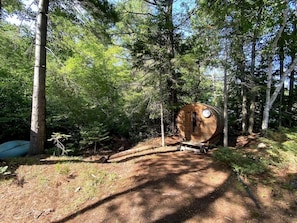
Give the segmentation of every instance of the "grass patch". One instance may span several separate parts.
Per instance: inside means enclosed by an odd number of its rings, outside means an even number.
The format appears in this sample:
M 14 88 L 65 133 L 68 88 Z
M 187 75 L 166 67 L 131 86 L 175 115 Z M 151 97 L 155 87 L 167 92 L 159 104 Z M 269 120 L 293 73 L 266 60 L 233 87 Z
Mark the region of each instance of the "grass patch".
M 13 174 L 10 181 L 7 180 L 0 182 L 2 185 L 9 182 L 14 184 L 20 181 L 20 186 L 29 189 L 34 185 L 34 193 L 41 194 L 48 190 L 50 194 L 54 190 L 56 195 L 59 197 L 58 206 L 60 202 L 67 201 L 59 209 L 59 213 L 64 214 L 72 212 L 78 209 L 83 204 L 89 200 L 100 198 L 106 193 L 106 191 L 112 192 L 115 188 L 116 183 L 119 177 L 109 166 L 86 161 L 81 158 L 75 157 L 49 157 L 45 159 L 39 160 L 34 163 L 30 161 L 30 166 L 23 163 L 29 163 L 21 158 L 15 159 L 10 162 L 8 160 L 4 165 L 9 167 L 4 170 L 14 169 Z
M 233 171 L 241 175 L 247 176 L 248 175 L 257 175 L 263 173 L 267 171 L 267 165 L 262 158 L 257 156 L 258 155 L 248 153 L 244 153 L 241 151 L 235 149 L 229 148 L 220 148 L 222 149 L 216 151 L 214 154 L 214 158 L 227 165 L 231 167 Z
M 55 166 L 55 168 L 56 172 L 62 175 L 67 176 L 70 172 L 70 167 L 69 165 L 71 164 L 67 163 L 57 163 Z
M 247 149 L 243 148 L 239 149 L 233 148 L 222 148 L 214 152 L 214 158 L 219 161 L 231 167 L 233 171 L 241 175 L 247 176 L 252 175 L 260 175 L 266 173 L 271 173 L 271 169 L 285 169 L 289 167 L 297 168 L 297 128 L 291 129 L 282 128 L 277 131 L 273 132 L 269 131 L 267 138 L 259 138 L 259 142 L 265 143 L 266 147 L 265 149 L 250 148 L 254 151 L 252 152 Z
M 10 171 L 8 170 L 8 166 L 1 166 L 0 169 L 0 175 L 5 175 L 10 174 Z
M 80 201 L 85 201 L 89 199 L 91 199 L 95 197 L 107 188 L 108 188 L 115 183 L 114 182 L 118 179 L 118 175 L 110 171 L 98 168 L 98 166 L 94 164 L 86 163 L 79 163 L 81 164 L 73 165 L 74 169 L 71 171 L 75 171 L 77 173 L 77 177 L 76 182 L 77 182 L 72 189 L 74 190 L 78 187 L 80 187 L 80 189 L 78 193 L 79 195 L 78 201 L 74 202 L 76 203 L 80 203 Z M 79 168 L 81 170 L 79 170 L 75 168 Z

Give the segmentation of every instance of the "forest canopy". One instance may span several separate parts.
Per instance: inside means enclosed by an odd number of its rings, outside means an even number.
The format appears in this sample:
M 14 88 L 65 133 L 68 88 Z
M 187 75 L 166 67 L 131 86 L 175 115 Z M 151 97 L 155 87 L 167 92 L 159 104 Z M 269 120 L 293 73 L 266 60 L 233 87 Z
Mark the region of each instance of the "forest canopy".
M 176 134 L 176 114 L 184 104 L 201 102 L 222 108 L 227 99 L 229 134 L 243 134 L 264 131 L 268 128 L 289 127 L 297 125 L 296 58 L 297 41 L 296 28 L 296 1 L 270 1 L 256 0 L 252 1 L 162 0 L 121 0 L 113 1 L 99 0 L 75 1 L 53 0 L 49 1 L 46 52 L 47 56 L 46 77 L 46 138 L 50 139 L 54 133 L 69 135 L 67 143 L 69 148 L 82 150 L 88 148 L 109 148 L 111 140 L 125 138 L 134 141 L 161 134 L 160 120 L 162 119 L 166 135 Z M 1 0 L 0 5 L 0 106 L 0 143 L 15 139 L 29 139 L 30 129 L 31 101 L 33 85 L 35 26 L 38 2 L 33 0 Z M 227 88 L 224 93 L 224 75 Z

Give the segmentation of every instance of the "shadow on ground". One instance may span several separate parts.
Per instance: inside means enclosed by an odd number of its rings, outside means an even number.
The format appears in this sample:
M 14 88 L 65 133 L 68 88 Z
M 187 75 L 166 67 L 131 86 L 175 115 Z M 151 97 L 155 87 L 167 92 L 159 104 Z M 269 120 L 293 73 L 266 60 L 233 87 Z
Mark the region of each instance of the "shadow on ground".
M 26 177 L 24 183 L 15 192 L 2 188 L 3 193 L 14 193 L 20 202 L 26 196 L 33 199 L 36 206 L 44 211 L 32 220 L 32 205 L 15 207 L 14 211 L 24 210 L 18 215 L 22 219 L 18 222 L 32 222 L 32 221 L 61 223 L 66 222 L 72 222 L 76 223 L 119 222 L 127 223 L 142 222 L 158 223 L 165 222 L 233 222 L 295 222 L 294 204 L 284 205 L 284 202 L 278 202 L 286 199 L 281 192 L 271 192 L 271 188 L 265 186 L 252 188 L 261 209 L 258 208 L 244 186 L 231 171 L 214 160 L 211 152 L 207 154 L 199 154 L 177 151 L 175 146 L 158 148 L 145 145 L 133 151 L 126 151 L 109 158 L 109 163 L 100 163 L 100 157 L 85 159 L 60 159 L 41 157 L 27 158 L 17 162 L 13 167 L 13 177 L 18 177 L 17 170 L 19 166 L 28 165 L 35 166 L 35 171 L 53 171 L 52 174 L 60 173 L 56 167 L 62 168 L 61 164 L 67 163 L 66 167 L 73 168 L 74 165 L 87 163 L 91 165 L 90 169 L 85 169 L 81 172 L 70 173 L 56 179 L 39 178 L 35 173 L 33 179 Z M 65 202 L 69 202 L 74 195 L 79 201 L 80 192 L 74 192 L 73 188 L 84 188 L 86 183 L 72 184 L 81 174 L 85 174 L 94 168 L 109 171 L 117 171 L 116 173 L 123 176 L 113 181 L 112 189 L 106 186 L 99 186 L 94 188 L 102 191 L 83 203 L 78 203 L 72 211 L 63 210 Z M 48 193 L 38 194 L 39 200 L 33 198 L 34 189 L 30 183 L 35 180 L 38 185 L 48 189 Z M 1 207 L 5 209 L 10 203 L 16 205 L 16 201 L 6 194 L 0 197 L 7 204 Z M 292 174 L 289 183 L 283 185 L 294 187 L 296 175 Z M 0 219 L 4 220 L 12 217 L 0 213 Z M 43 206 L 40 202 L 44 202 L 49 202 Z M 71 180 L 68 176 L 75 176 Z M 51 209 L 42 209 L 49 206 Z M 16 214 L 11 211 L 11 215 Z
M 204 155 L 178 151 L 176 152 L 159 153 L 152 155 L 140 157 L 135 154 L 135 175 L 131 177 L 132 185 L 118 193 L 113 194 L 90 204 L 71 214 L 53 222 L 95 222 L 89 220 L 95 217 L 91 215 L 97 214 L 96 222 L 150 222 L 158 223 L 165 222 L 242 222 L 251 218 L 253 214 L 258 215 L 258 210 L 253 202 L 244 190 L 237 190 L 236 187 L 240 187 L 234 176 L 222 166 L 212 160 L 211 155 Z M 269 217 L 261 215 L 262 220 Z

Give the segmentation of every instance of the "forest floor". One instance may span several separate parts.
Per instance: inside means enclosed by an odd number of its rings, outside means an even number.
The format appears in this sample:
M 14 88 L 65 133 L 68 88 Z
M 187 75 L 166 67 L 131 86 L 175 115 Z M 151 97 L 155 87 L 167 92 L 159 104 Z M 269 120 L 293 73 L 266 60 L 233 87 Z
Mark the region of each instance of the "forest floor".
M 168 222 L 172 223 L 177 222 L 217 222 L 257 222 L 292 223 L 297 222 L 297 190 L 287 189 L 283 183 L 289 180 L 287 176 L 296 177 L 296 170 L 285 167 L 287 171 L 276 171 L 273 178 L 266 173 L 252 179 L 241 178 L 240 181 L 230 168 L 220 163 L 213 158 L 214 149 L 205 154 L 177 150 L 176 143 L 180 140 L 172 137 L 166 139 L 167 147 L 160 147 L 160 139 L 154 139 L 143 142 L 128 150 L 123 151 L 109 157 L 108 163 L 102 163 L 102 154 L 86 157 L 30 157 L 14 160 L 0 161 L 2 165 L 8 165 L 11 172 L 0 179 L 0 222 L 8 223 L 29 222 L 75 222 L 96 223 L 100 222 L 109 223 Z M 292 175 L 288 175 L 288 171 L 293 171 Z

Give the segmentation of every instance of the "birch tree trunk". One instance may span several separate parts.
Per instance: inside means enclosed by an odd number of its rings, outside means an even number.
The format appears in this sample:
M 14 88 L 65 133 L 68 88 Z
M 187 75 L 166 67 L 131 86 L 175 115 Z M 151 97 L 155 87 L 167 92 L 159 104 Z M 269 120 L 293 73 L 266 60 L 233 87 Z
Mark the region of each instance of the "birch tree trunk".
M 242 110 L 242 134 L 246 134 L 247 130 L 247 119 L 248 115 L 247 106 L 247 91 L 246 82 L 247 80 L 245 72 L 245 59 L 244 52 L 243 39 L 240 39 L 239 54 L 239 59 L 238 63 L 240 76 L 241 80 L 241 92 L 242 102 L 241 106 Z
M 43 153 L 44 149 L 44 145 L 46 137 L 45 132 L 45 119 L 46 101 L 45 96 L 46 62 L 46 48 L 47 26 L 47 16 L 48 10 L 49 0 L 40 0 L 39 2 L 37 20 L 36 29 L 35 52 L 34 80 L 33 83 L 32 109 L 31 120 L 30 145 L 30 150 L 29 152 L 31 155 Z
M 266 96 L 266 100 L 263 115 L 262 126 L 262 130 L 264 134 L 268 129 L 268 125 L 269 117 L 270 110 L 277 97 L 281 90 L 284 84 L 285 79 L 286 79 L 293 70 L 297 64 L 297 58 L 295 54 L 295 58 L 289 67 L 283 74 L 282 78 L 279 83 L 279 84 L 271 96 L 271 88 L 272 78 L 272 74 L 267 77 L 271 79 L 269 79 L 266 81 L 271 83 L 267 83 Z
M 161 136 L 161 146 L 164 147 L 165 145 L 165 138 L 164 121 L 164 113 L 163 109 L 164 101 L 163 89 L 162 80 L 162 74 L 160 74 L 159 79 L 159 83 L 160 99 L 160 120 Z
M 283 21 L 273 42 L 271 48 L 272 50 L 270 58 L 269 57 L 267 76 L 267 80 L 266 93 L 265 104 L 263 113 L 262 126 L 262 131 L 264 134 L 268 130 L 268 126 L 270 110 L 274 101 L 272 100 L 271 93 L 272 82 L 273 74 L 272 76 L 273 70 L 272 72 L 273 62 L 273 57 L 275 54 L 277 48 L 277 44 L 282 34 L 287 22 L 287 20 L 289 8 L 287 7 L 283 14 Z M 278 94 L 277 90 L 279 87 L 273 92 Z M 282 82 L 278 85 L 282 87 Z M 286 75 L 283 75 L 283 80 L 285 76 Z

